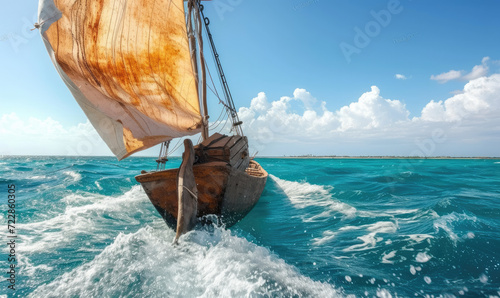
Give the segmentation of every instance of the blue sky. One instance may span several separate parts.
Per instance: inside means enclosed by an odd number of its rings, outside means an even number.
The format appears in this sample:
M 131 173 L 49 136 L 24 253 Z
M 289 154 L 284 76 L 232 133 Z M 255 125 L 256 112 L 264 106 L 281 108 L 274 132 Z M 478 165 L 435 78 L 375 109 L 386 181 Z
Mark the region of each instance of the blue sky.
M 410 155 L 418 151 L 424 155 L 472 156 L 477 155 L 499 156 L 500 130 L 494 113 L 500 107 L 496 73 L 500 73 L 500 17 L 500 2 L 492 0 L 480 1 L 359 1 L 305 0 L 285 1 L 215 0 L 204 4 L 237 107 L 243 109 L 250 140 L 272 134 L 271 141 L 254 141 L 261 144 L 254 149 L 264 155 L 321 154 L 354 155 Z M 0 80 L 2 84 L 0 95 L 1 143 L 0 154 L 65 154 L 57 135 L 89 128 L 84 115 L 57 74 L 47 54 L 37 30 L 31 31 L 37 11 L 38 1 L 9 2 L 0 23 Z M 430 139 L 434 130 L 445 130 L 447 141 L 435 142 L 433 150 L 422 150 L 418 144 Z M 484 103 L 481 108 L 469 108 L 465 114 L 454 117 L 452 108 L 445 105 L 448 98 L 450 104 L 459 102 L 464 107 L 474 106 L 470 102 L 476 100 Z M 32 130 L 36 123 L 50 131 L 44 134 L 46 140 L 53 138 L 54 142 L 47 141 L 34 148 L 31 140 L 39 139 Z M 445 114 L 438 116 L 429 112 L 424 116 L 422 112 L 432 102 L 441 102 Z M 270 128 L 268 120 L 280 113 L 286 129 Z M 487 88 L 492 90 L 485 100 L 476 97 L 474 91 Z M 99 143 L 91 154 L 111 154 Z M 286 104 L 285 110 L 272 110 L 273 102 Z M 356 51 L 346 56 L 341 45 L 348 45 Z M 466 92 L 463 87 L 471 82 L 474 90 Z M 458 93 L 473 95 L 453 100 Z M 350 126 L 344 121 L 359 121 Z M 257 108 L 259 101 L 267 110 Z M 386 107 L 361 113 L 378 106 Z M 396 74 L 403 75 L 405 79 L 397 79 Z M 367 117 L 374 121 L 363 124 Z M 403 127 L 413 133 L 401 132 Z M 364 104 L 360 98 L 366 93 Z M 472 82 L 481 78 L 490 80 Z M 309 124 L 319 120 L 315 127 Z

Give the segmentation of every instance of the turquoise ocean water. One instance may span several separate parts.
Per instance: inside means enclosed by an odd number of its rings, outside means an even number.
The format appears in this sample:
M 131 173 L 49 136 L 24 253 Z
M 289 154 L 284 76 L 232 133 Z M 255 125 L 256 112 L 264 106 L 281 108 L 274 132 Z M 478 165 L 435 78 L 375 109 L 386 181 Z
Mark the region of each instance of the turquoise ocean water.
M 16 291 L 8 290 L 8 246 L 2 244 L 0 258 L 1 285 L 0 295 L 27 297 L 345 297 L 351 295 L 358 297 L 500 297 L 500 160 L 377 160 L 355 159 L 257 159 L 271 175 L 260 201 L 247 217 L 232 228 L 202 227 L 182 237 L 180 245 L 172 246 L 174 232 L 165 225 L 134 178 L 142 170 L 155 168 L 154 158 L 131 158 L 118 163 L 114 158 L 22 157 L 2 157 L 0 161 L 1 204 L 0 211 L 2 243 L 8 243 L 7 216 L 8 184 L 16 186 Z M 181 160 L 173 157 L 167 166 L 177 167 Z

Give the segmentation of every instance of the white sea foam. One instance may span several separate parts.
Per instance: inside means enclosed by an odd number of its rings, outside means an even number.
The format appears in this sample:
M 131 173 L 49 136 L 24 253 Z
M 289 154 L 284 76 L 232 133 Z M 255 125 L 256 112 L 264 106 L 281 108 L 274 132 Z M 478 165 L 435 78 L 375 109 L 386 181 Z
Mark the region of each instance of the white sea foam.
M 350 257 L 346 256 L 333 256 L 334 259 L 339 259 L 337 260 L 344 259 L 350 259 Z
M 395 218 L 399 222 L 407 224 L 417 223 L 427 219 L 432 220 L 440 217 L 433 209 L 422 212 L 422 211 L 418 209 L 398 209 L 396 210 L 388 210 L 383 212 L 379 212 L 375 213 L 377 217 L 382 217 L 387 216 Z M 410 214 L 412 216 L 406 216 Z
M 385 214 L 394 215 L 402 215 L 416 213 L 421 210 L 419 209 L 399 209 L 395 210 L 388 210 L 384 212 Z
M 357 211 L 354 207 L 334 199 L 331 193 L 333 187 L 310 184 L 306 182 L 297 182 L 284 180 L 270 174 L 271 179 L 273 179 L 288 197 L 290 201 L 296 208 L 301 209 L 314 206 L 326 209 L 318 214 L 311 215 L 303 221 L 313 221 L 330 218 L 335 213 L 340 213 L 348 217 L 354 217 Z
M 39 176 L 33 176 L 28 178 L 28 179 L 33 180 L 42 180 L 47 179 L 47 176 L 45 175 L 41 175 Z
M 335 199 L 332 194 L 333 186 L 316 185 L 305 182 L 297 182 L 284 180 L 270 174 L 270 178 L 274 180 L 287 196 L 292 204 L 298 209 L 302 209 L 315 206 L 324 208 L 324 210 L 315 214 L 307 214 L 302 216 L 303 222 L 310 222 L 326 220 L 334 216 L 335 213 L 339 213 L 345 216 L 345 218 L 352 218 L 357 216 L 362 217 L 376 218 L 388 216 L 392 217 L 409 214 L 417 213 L 420 209 L 404 209 L 390 210 L 381 212 L 363 211 L 358 210 L 354 207 Z M 421 215 L 416 214 L 413 218 L 419 218 Z M 402 220 L 407 220 L 403 218 Z
M 93 195 L 88 194 L 78 193 L 72 193 L 68 195 L 61 199 L 61 201 L 69 205 L 79 205 L 86 204 L 94 202 L 97 202 L 106 198 L 105 196 L 97 194 L 91 194 Z
M 361 228 L 366 227 L 366 225 L 364 226 L 345 226 L 338 229 L 340 231 L 349 231 L 363 229 Z
M 363 243 L 350 246 L 350 247 L 343 249 L 343 251 L 361 251 L 373 248 L 375 247 L 377 243 L 383 241 L 383 237 L 377 237 L 377 234 L 384 233 L 395 233 L 399 227 L 394 222 L 382 221 L 381 222 L 377 222 L 373 224 L 365 225 L 353 228 L 358 229 L 364 229 L 371 232 L 363 236 L 357 237 L 357 239 L 361 240 Z M 347 227 L 343 230 L 348 230 Z
M 390 264 L 394 264 L 394 261 L 389 259 L 395 258 L 396 254 L 397 251 L 392 251 L 387 254 L 383 254 L 381 263 Z
M 421 252 L 419 253 L 418 253 L 415 259 L 417 262 L 421 263 L 425 263 L 429 261 L 432 257 L 425 252 Z
M 257 297 L 265 296 L 282 297 L 296 296 L 301 297 L 335 297 L 343 294 L 328 283 L 316 282 L 305 276 L 266 249 L 234 235 L 229 231 L 217 228 L 213 232 L 201 231 L 193 231 L 183 236 L 178 247 L 171 244 L 175 232 L 169 229 L 156 229 L 146 226 L 133 234 L 120 234 L 114 241 L 92 260 L 58 277 L 50 283 L 39 287 L 29 296 L 34 297 L 46 297 L 57 293 L 58 297 L 116 297 L 120 296 L 139 297 Z
M 313 243 L 313 245 L 319 246 L 327 243 L 334 239 L 337 235 L 343 232 L 362 229 L 362 228 L 367 226 L 347 226 L 339 228 L 336 232 L 328 230 L 327 230 L 322 233 L 322 237 L 318 238 L 314 238 L 312 239 Z
M 346 252 L 351 251 L 361 251 L 369 249 L 375 247 L 377 242 L 380 242 L 384 239 L 381 237 L 375 237 L 377 233 L 372 233 L 362 236 L 356 238 L 360 240 L 364 243 L 349 246 L 351 247 L 349 247 L 342 250 Z
M 378 296 L 376 297 L 383 298 L 392 298 L 392 296 L 390 292 L 386 289 L 377 289 L 376 295 Z
M 366 224 L 367 230 L 372 231 L 378 233 L 395 233 L 397 229 L 398 228 L 396 223 L 387 221 L 383 221 L 381 222 L 377 222 L 373 224 L 367 225 Z M 364 227 L 366 226 L 361 226 Z
M 38 274 L 44 274 L 45 272 L 49 272 L 53 270 L 53 268 L 44 264 L 42 264 L 37 266 L 33 265 L 30 259 L 24 255 L 22 254 L 16 253 L 17 257 L 18 265 L 22 270 L 24 276 L 34 276 Z
M 328 231 L 324 231 L 321 238 L 315 238 L 311 241 L 313 241 L 313 245 L 319 246 L 329 242 L 334 239 L 337 234 L 337 233 L 332 231 L 326 230 Z
M 81 180 L 82 178 L 81 174 L 73 171 L 64 171 L 66 172 L 62 172 L 67 175 L 73 179 L 73 182 L 77 182 Z
M 103 189 L 98 181 L 95 181 L 95 184 L 99 190 L 103 190 Z
M 452 213 L 442 216 L 435 220 L 433 225 L 436 231 L 442 230 L 446 232 L 449 238 L 455 243 L 462 239 L 458 236 L 453 229 L 456 222 L 462 223 L 468 221 L 476 223 L 478 219 L 474 216 L 469 216 L 465 214 L 459 214 L 453 211 Z
M 388 221 L 375 222 L 377 223 L 358 226 L 346 226 L 339 228 L 336 232 L 328 230 L 323 232 L 322 237 L 312 239 L 313 243 L 311 244 L 318 246 L 323 245 L 333 240 L 338 234 L 355 230 L 365 230 L 369 232 L 369 234 L 362 236 L 356 238 L 360 240 L 364 243 L 354 245 L 344 249 L 343 251 L 360 251 L 368 249 L 375 247 L 377 243 L 382 241 L 384 239 L 381 237 L 375 237 L 381 233 L 394 233 L 397 231 L 398 227 L 396 223 Z
M 420 243 L 425 240 L 435 238 L 431 235 L 425 234 L 413 234 L 411 235 L 406 235 L 406 237 L 409 237 L 411 241 L 418 243 Z
M 82 195 L 72 194 L 63 199 L 68 205 L 63 213 L 57 214 L 46 220 L 24 224 L 19 224 L 19 229 L 26 231 L 18 237 L 22 238 L 23 245 L 19 247 L 19 252 L 40 252 L 49 251 L 53 248 L 65 245 L 75 240 L 77 236 L 86 235 L 94 241 L 103 241 L 104 231 L 109 230 L 110 225 L 116 224 L 120 222 L 130 224 L 139 224 L 138 220 L 134 216 L 138 214 L 144 214 L 150 212 L 144 208 L 138 208 L 140 204 L 147 203 L 147 197 L 139 186 L 134 186 L 131 190 L 118 197 L 110 197 L 92 194 Z M 106 213 L 112 214 L 113 220 L 111 221 L 102 216 Z M 82 201 L 88 204 L 81 205 Z

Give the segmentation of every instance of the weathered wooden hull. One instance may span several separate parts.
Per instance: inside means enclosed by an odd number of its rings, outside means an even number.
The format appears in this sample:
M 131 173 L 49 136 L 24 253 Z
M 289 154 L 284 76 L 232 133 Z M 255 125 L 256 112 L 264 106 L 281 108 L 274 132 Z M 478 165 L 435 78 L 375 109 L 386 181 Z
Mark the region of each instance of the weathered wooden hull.
M 256 161 L 250 161 L 248 168 L 244 171 L 236 169 L 225 162 L 211 162 L 193 165 L 193 170 L 198 191 L 198 207 L 197 216 L 200 217 L 211 214 L 217 215 L 221 222 L 228 227 L 235 224 L 251 211 L 259 199 L 267 181 L 268 174 Z M 169 226 L 175 229 L 177 224 L 178 207 L 177 182 L 178 168 L 147 173 L 136 176 L 136 180 L 141 183 L 150 200 Z

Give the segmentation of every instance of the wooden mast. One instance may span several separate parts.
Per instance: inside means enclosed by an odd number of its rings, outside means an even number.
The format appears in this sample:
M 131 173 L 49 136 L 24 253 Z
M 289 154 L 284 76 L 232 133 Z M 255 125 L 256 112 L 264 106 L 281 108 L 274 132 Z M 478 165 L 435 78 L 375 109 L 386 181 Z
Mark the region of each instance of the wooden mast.
M 182 162 L 179 168 L 177 179 L 177 193 L 178 207 L 176 236 L 173 243 L 178 243 L 179 237 L 183 234 L 188 232 L 194 228 L 196 224 L 198 209 L 198 191 L 193 170 L 193 166 L 195 159 L 195 155 L 193 145 L 191 139 L 186 139 L 184 142 L 185 149 L 182 158 Z M 201 32 L 202 28 L 200 17 L 199 6 L 198 0 L 190 0 L 188 3 L 188 13 L 187 24 L 188 36 L 191 49 L 191 56 L 194 72 L 199 86 L 201 83 L 201 97 L 203 106 L 202 119 L 202 134 L 203 140 L 208 139 L 208 114 L 206 88 L 206 74 L 205 63 L 203 53 L 203 45 Z M 198 70 L 198 63 L 196 55 L 196 38 L 198 42 L 199 52 L 199 58 L 201 73 L 201 82 Z M 192 17 L 194 17 L 195 29 L 193 33 L 193 22 Z M 198 93 L 200 89 L 197 85 Z
M 201 81 L 200 79 L 201 87 L 201 98 L 203 110 L 203 117 L 202 121 L 203 125 L 202 134 L 203 140 L 208 139 L 209 135 L 208 127 L 209 125 L 208 119 L 209 119 L 207 100 L 206 72 L 206 68 L 204 55 L 203 50 L 202 24 L 202 17 L 200 11 L 200 0 L 192 0 L 189 2 L 194 2 L 193 6 L 195 14 L 196 30 L 197 39 L 199 50 L 199 58 L 201 74 Z

